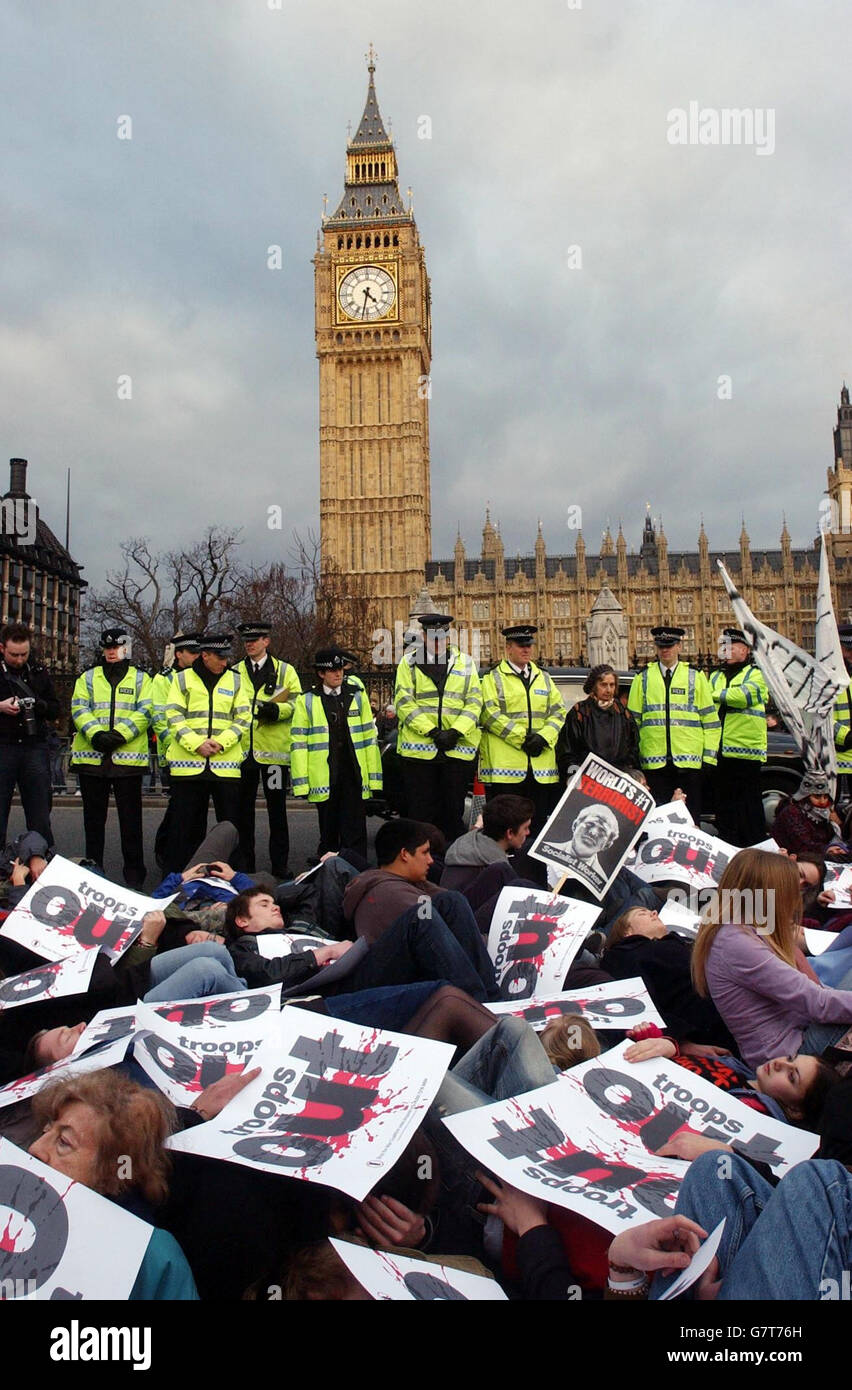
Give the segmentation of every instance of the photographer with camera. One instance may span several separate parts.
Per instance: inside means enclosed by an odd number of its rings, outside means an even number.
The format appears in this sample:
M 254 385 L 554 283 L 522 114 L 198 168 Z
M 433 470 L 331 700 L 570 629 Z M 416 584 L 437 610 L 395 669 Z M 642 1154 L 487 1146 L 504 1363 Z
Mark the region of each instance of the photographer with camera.
M 29 628 L 19 623 L 11 623 L 0 629 L 0 845 L 6 844 L 8 819 L 15 788 L 19 788 L 27 829 L 39 832 L 50 847 L 53 843 L 50 821 L 51 781 L 48 741 L 48 722 L 58 719 L 60 708 L 49 674 L 44 667 L 30 660 L 31 641 Z

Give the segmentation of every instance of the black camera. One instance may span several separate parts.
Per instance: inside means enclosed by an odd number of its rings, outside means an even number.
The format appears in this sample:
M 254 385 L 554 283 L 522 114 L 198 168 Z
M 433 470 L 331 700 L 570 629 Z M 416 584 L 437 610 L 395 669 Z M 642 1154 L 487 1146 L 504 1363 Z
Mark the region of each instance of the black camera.
M 29 696 L 23 696 L 18 698 L 18 705 L 24 728 L 26 735 L 30 737 L 35 737 L 37 732 L 37 723 L 35 713 L 35 706 L 36 702 L 35 697 Z

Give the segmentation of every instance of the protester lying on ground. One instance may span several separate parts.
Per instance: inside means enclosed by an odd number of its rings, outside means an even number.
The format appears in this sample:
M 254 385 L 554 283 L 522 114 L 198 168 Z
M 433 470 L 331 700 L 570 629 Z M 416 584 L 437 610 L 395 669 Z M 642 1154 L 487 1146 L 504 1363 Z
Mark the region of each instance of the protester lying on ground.
M 492 1278 L 490 1271 L 473 1255 L 443 1251 L 440 1241 L 444 1231 L 439 1212 L 440 1194 L 440 1158 L 426 1136 L 419 1128 L 391 1170 L 380 1181 L 376 1188 L 362 1203 L 333 1191 L 328 1220 L 328 1234 L 353 1244 L 368 1245 L 397 1255 L 433 1262 L 483 1277 Z M 294 1251 L 290 1258 L 268 1278 L 258 1279 L 244 1294 L 245 1299 L 297 1301 L 341 1301 L 364 1300 L 370 1297 L 348 1270 L 326 1237 Z
M 736 1051 L 735 1043 L 713 1001 L 698 994 L 693 984 L 691 970 L 693 942 L 668 929 L 655 909 L 634 906 L 617 919 L 609 932 L 606 949 L 601 957 L 601 967 L 614 979 L 642 978 L 654 1005 L 664 1020 L 667 1033 L 677 1041 L 681 1052 L 693 1055 L 712 1055 Z
M 376 961 L 376 948 L 391 927 L 416 930 L 418 924 L 428 923 L 432 938 L 445 942 L 452 936 L 468 962 L 467 967 L 446 968 L 446 951 L 440 950 L 444 964 L 438 973 L 478 999 L 497 999 L 499 995 L 491 962 L 469 904 L 461 894 L 429 884 L 425 876 L 431 862 L 427 825 L 414 821 L 403 819 L 383 824 L 375 836 L 375 850 L 379 868 L 362 873 L 347 886 L 344 898 L 344 914 L 353 923 L 357 938 L 366 940 L 372 948 L 369 960 Z M 409 978 L 430 978 L 422 973 Z M 478 978 L 479 984 L 472 983 L 471 974 Z M 374 978 L 370 983 L 388 983 Z
M 719 1156 L 708 1152 L 691 1163 L 679 1190 L 674 1221 L 709 1232 L 725 1219 L 718 1255 L 686 1297 L 690 1299 L 809 1301 L 842 1296 L 852 1256 L 850 1217 L 852 1210 L 852 1177 L 840 1163 L 818 1159 L 799 1163 L 773 1188 L 746 1159 L 736 1154 L 727 1160 L 726 1181 L 719 1181 Z M 618 1236 L 609 1253 L 620 1267 L 634 1267 L 618 1277 L 628 1281 L 632 1275 L 639 1296 L 646 1296 L 638 1270 L 651 1268 L 636 1258 L 630 1241 L 641 1237 L 644 1226 Z M 650 1297 L 659 1298 L 671 1282 L 662 1270 L 653 1280 Z
M 520 854 L 527 840 L 535 808 L 533 802 L 525 797 L 504 793 L 485 803 L 481 816 L 482 828 L 474 828 L 453 842 L 446 852 L 445 865 L 441 878 L 441 887 L 463 892 L 476 910 L 481 900 L 474 902 L 470 893 L 488 866 L 500 865 L 504 871 L 506 884 L 513 883 L 522 872 L 512 856 Z M 495 886 L 490 886 L 489 897 L 495 892 Z
M 257 938 L 262 935 L 286 935 L 280 908 L 270 895 L 257 888 L 239 896 L 228 908 L 229 947 L 236 969 L 249 981 L 251 988 L 283 983 L 288 990 L 303 984 L 326 997 L 328 1014 L 409 1032 L 403 1025 L 440 984 L 462 979 L 457 993 L 472 1004 L 474 999 L 497 995 L 491 963 L 489 977 L 482 979 L 452 933 L 435 917 L 427 920 L 411 916 L 390 928 L 376 944 L 368 948 L 366 943 L 336 942 L 269 960 L 260 954 Z M 337 978 L 327 985 L 318 972 L 330 962 L 343 962 L 349 968 L 337 972 Z M 369 1010 L 359 1011 L 359 997 L 370 993 Z M 493 1017 L 477 1007 L 477 1015 L 493 1024 Z M 466 981 L 474 992 L 472 999 L 462 988 Z M 343 995 L 347 997 L 346 1012 L 341 1012 Z
M 852 1022 L 852 989 L 826 988 L 797 968 L 797 935 L 803 909 L 796 865 L 785 856 L 754 849 L 740 851 L 727 865 L 701 927 L 692 954 L 692 975 L 696 991 L 704 998 L 711 998 L 734 1038 L 743 1060 L 755 1067 L 773 1057 L 803 1053 L 817 1055 L 840 1038 Z
M 848 847 L 842 839 L 840 821 L 830 794 L 830 782 L 824 773 L 806 772 L 798 790 L 779 803 L 771 833 L 779 847 L 797 855 L 803 853 L 822 855 L 828 854 L 841 859 L 848 857 Z
M 174 1108 L 160 1093 L 134 1084 L 113 1070 L 104 1070 L 61 1081 L 45 1088 L 32 1102 L 33 1115 L 43 1128 L 40 1136 L 30 1147 L 30 1153 L 48 1167 L 94 1190 L 144 1220 L 153 1223 L 155 1209 L 164 1202 L 168 1193 L 168 1156 L 163 1143 L 178 1125 Z M 198 1300 L 192 1273 L 178 1244 L 167 1231 L 154 1228 L 129 1300 Z
M 560 1072 L 600 1055 L 602 1049 L 595 1031 L 587 1021 L 579 1015 L 566 1014 L 547 1024 L 539 1035 L 542 1046 L 554 1068 Z
M 28 830 L 18 835 L 3 851 L 0 857 L 0 910 L 14 908 L 45 869 L 55 851 L 48 847 L 46 839 L 37 831 Z
M 638 1063 L 657 1057 L 667 1057 L 763 1114 L 775 1119 L 818 1133 L 829 1093 L 842 1079 L 835 1067 L 823 1059 L 810 1055 L 772 1058 L 755 1069 L 733 1057 L 692 1057 L 679 1053 L 676 1042 L 657 1031 L 656 1037 L 650 1034 L 651 1025 L 640 1025 L 630 1036 L 644 1032 L 623 1055 L 626 1062 Z M 687 1130 L 674 1135 L 658 1153 L 690 1160 L 707 1149 L 731 1147 Z
M 493 1176 L 478 1171 L 477 1177 L 493 1200 L 480 1203 L 482 1211 L 502 1221 L 506 1230 L 517 1237 L 516 1257 L 521 1296 L 528 1301 L 571 1301 L 603 1291 L 606 1298 L 647 1297 L 648 1283 L 647 1272 L 685 1269 L 708 1232 L 695 1221 L 674 1216 L 648 1222 L 623 1232 L 612 1241 L 608 1233 L 579 1217 L 598 1238 L 597 1264 L 592 1285 L 584 1282 L 584 1274 L 575 1254 L 566 1254 L 563 1230 L 550 1223 L 556 1218 L 575 1215 L 550 1206 Z
M 0 1012 L 0 1045 L 4 1050 L 0 1071 L 2 1085 L 69 1055 L 86 1023 L 103 1009 L 133 1005 L 139 1000 L 152 1003 L 240 992 L 246 988 L 245 981 L 235 973 L 231 956 L 223 945 L 205 942 L 157 954 L 157 948 L 167 920 L 162 912 L 150 912 L 143 919 L 141 936 L 113 966 L 99 953 L 88 991 L 83 995 L 66 996 Z

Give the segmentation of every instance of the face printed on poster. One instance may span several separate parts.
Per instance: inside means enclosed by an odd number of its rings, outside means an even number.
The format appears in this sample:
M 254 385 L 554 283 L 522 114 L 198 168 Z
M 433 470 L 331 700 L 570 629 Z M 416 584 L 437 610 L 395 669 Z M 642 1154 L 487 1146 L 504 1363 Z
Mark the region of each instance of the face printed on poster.
M 593 754 L 589 754 L 570 782 L 558 805 L 527 852 L 565 875 L 578 880 L 601 901 L 643 830 L 644 821 L 655 804 L 649 790 Z
M 261 1048 L 252 1059 L 262 1074 L 238 1094 L 215 1119 L 170 1138 L 166 1146 L 337 1188 L 361 1201 L 396 1161 L 423 1118 L 453 1057 L 452 1046 L 332 1019 L 298 1009 L 283 1010 L 279 1035 Z
M 80 951 L 63 962 L 55 962 L 0 980 L 0 1012 L 29 1003 L 86 993 L 90 983 L 97 953 L 93 951 Z
M 142 930 L 142 920 L 149 911 L 163 911 L 173 898 L 153 899 L 116 885 L 57 855 L 2 925 L 0 934 L 50 961 L 64 960 L 84 950 L 101 950 L 111 962 L 117 960 L 130 946 Z
M 565 976 L 586 937 L 600 914 L 600 908 L 541 890 L 509 887 L 502 890 L 495 906 L 489 931 L 488 946 L 502 998 L 513 1001 L 554 994 L 561 991 Z
M 549 1023 L 566 1015 L 575 1015 L 586 1020 L 592 1028 L 613 1031 L 630 1029 L 641 1023 L 652 1023 L 664 1030 L 664 1022 L 653 1004 L 642 979 L 637 978 L 608 982 L 583 989 L 559 993 L 553 996 L 540 996 L 516 1003 L 488 1003 L 484 1006 L 497 1017 L 509 1015 L 521 1018 L 538 1032 Z
M 496 1280 L 466 1272 L 434 1262 L 416 1259 L 331 1238 L 330 1243 L 356 1279 L 374 1300 L 415 1301 L 507 1301 L 505 1294 Z
M 3 1299 L 44 1300 L 128 1300 L 154 1229 L 149 1225 L 83 1185 L 50 1168 L 5 1139 L 0 1139 L 0 1285 Z

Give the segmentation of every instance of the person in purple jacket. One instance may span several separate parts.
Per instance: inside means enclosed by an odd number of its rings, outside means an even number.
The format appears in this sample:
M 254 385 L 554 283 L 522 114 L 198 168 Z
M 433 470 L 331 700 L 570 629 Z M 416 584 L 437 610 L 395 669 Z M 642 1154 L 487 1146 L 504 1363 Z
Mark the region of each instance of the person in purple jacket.
M 733 857 L 722 876 L 716 898 L 698 934 L 692 957 L 693 981 L 698 994 L 711 997 L 748 1065 L 755 1067 L 773 1057 L 803 1053 L 816 1056 L 839 1040 L 852 1022 L 852 988 L 829 988 L 815 981 L 796 967 L 796 957 L 802 902 L 797 868 L 786 856 L 748 848 Z

